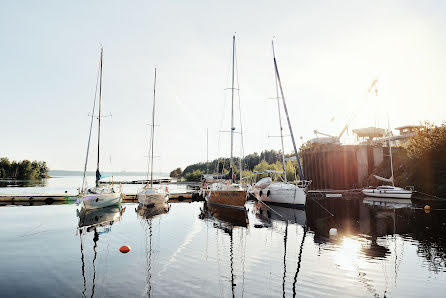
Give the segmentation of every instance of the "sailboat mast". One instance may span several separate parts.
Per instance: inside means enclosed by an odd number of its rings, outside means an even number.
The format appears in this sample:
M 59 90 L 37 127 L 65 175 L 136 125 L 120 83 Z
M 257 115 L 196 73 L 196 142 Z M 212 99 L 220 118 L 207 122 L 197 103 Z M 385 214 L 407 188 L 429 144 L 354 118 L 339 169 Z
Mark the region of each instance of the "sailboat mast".
M 99 104 L 98 125 L 98 140 L 97 157 L 97 161 L 96 182 L 96 187 L 100 186 L 99 185 L 100 175 L 100 142 L 101 122 L 101 109 L 102 89 L 102 78 L 103 58 L 103 48 L 101 48 L 100 65 L 100 75 L 99 96 Z
M 153 99 L 152 120 L 151 142 L 151 166 L 151 171 L 150 186 L 153 187 L 153 168 L 154 148 L 154 132 L 155 124 L 154 120 L 155 114 L 155 106 L 156 86 L 156 69 L 155 67 L 154 76 L 154 80 Z
M 279 121 L 280 133 L 281 142 L 282 150 L 282 163 L 284 174 L 284 182 L 287 182 L 286 168 L 285 157 L 284 147 L 283 134 L 283 130 L 281 118 L 280 103 L 280 99 L 279 95 L 277 78 L 277 74 L 275 72 L 275 80 L 276 94 L 278 110 Z M 272 43 L 273 55 L 274 57 L 275 55 L 274 50 L 274 46 Z
M 207 154 L 206 169 L 206 179 L 208 175 L 208 165 L 209 167 L 208 161 L 209 163 L 208 154 L 208 143 L 209 145 L 208 138 L 208 127 L 207 130 L 207 139 L 206 137 L 207 143 Z
M 282 86 L 278 69 L 275 55 L 274 50 L 274 44 L 272 41 L 273 49 L 273 58 L 276 76 L 277 77 L 277 81 L 279 84 L 282 99 L 285 112 L 287 119 L 288 124 L 290 133 L 291 136 L 294 149 L 299 168 L 300 178 L 301 180 L 305 180 L 304 176 L 299 157 L 295 141 L 289 116 L 285 100 L 285 98 Z
M 391 142 L 389 139 L 389 144 L 390 158 L 391 172 L 392 186 L 396 186 L 394 184 L 394 175 L 393 164 L 392 149 Z
M 232 78 L 231 97 L 231 144 L 230 163 L 230 171 L 232 175 L 233 167 L 233 137 L 235 128 L 234 125 L 234 74 L 235 54 L 235 34 L 233 37 L 233 41 L 232 70 Z M 232 176 L 231 179 L 232 181 Z
M 393 136 L 392 130 L 390 128 L 390 123 L 389 118 L 388 116 L 388 120 L 389 140 L 388 138 L 389 144 L 389 150 L 390 158 L 391 174 L 392 186 L 396 186 L 394 184 L 394 177 L 393 162 L 392 147 L 390 137 Z

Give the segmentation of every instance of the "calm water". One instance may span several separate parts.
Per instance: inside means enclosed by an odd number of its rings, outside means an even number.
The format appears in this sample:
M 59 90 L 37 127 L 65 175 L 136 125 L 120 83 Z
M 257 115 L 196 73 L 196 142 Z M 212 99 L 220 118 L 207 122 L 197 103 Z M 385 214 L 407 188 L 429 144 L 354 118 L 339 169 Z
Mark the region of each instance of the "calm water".
M 344 296 L 367 297 L 415 297 L 419 296 L 446 297 L 446 211 L 434 210 L 428 214 L 409 202 L 399 204 L 359 199 L 318 199 L 309 201 L 305 211 L 278 207 L 271 211 L 258 203 L 248 202 L 246 212 L 212 208 L 203 202 L 177 203 L 150 209 L 141 209 L 135 204 L 123 204 L 122 208 L 109 208 L 87 213 L 73 205 L 11 206 L 0 207 L 0 242 L 2 246 L 0 257 L 0 297 L 137 297 L 142 296 L 165 297 L 183 296 L 218 297 Z M 133 247 L 129 254 L 120 254 L 119 247 L 125 244 Z M 337 228 L 337 238 L 329 238 L 329 228 Z

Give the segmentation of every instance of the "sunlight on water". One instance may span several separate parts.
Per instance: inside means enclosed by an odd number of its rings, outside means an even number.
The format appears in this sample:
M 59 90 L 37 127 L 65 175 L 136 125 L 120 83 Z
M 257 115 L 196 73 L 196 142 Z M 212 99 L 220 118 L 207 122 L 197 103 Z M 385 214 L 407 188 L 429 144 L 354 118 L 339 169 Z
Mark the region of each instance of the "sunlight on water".
M 335 297 L 344 296 L 367 297 L 418 297 L 427 293 L 433 297 L 443 297 L 446 281 L 446 213 L 440 211 L 427 214 L 422 210 L 406 207 L 397 209 L 374 205 L 360 199 L 319 199 L 318 204 L 309 202 L 304 210 L 274 206 L 266 207 L 261 203 L 248 202 L 245 210 L 226 209 L 199 202 L 172 203 L 147 209 L 132 203 L 90 211 L 71 205 L 9 206 L 0 207 L 0 241 L 2 245 L 0 283 L 1 297 L 58 297 L 65 296 L 112 297 L 133 296 L 168 297 L 176 296 L 215 297 Z M 118 252 L 121 245 L 129 245 L 132 249 L 127 255 Z M 337 228 L 338 237 L 329 237 L 330 228 Z M 329 215 L 322 205 L 335 216 Z

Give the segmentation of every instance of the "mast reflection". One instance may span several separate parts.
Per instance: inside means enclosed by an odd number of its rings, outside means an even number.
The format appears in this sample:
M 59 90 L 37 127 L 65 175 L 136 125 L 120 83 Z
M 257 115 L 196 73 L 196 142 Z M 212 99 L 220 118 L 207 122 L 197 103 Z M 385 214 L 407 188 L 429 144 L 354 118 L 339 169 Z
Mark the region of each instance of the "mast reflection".
M 137 215 L 141 222 L 142 226 L 144 230 L 145 244 L 146 270 L 147 274 L 146 279 L 146 287 L 145 291 L 148 298 L 152 296 L 152 287 L 151 280 L 152 276 L 151 272 L 152 264 L 152 255 L 153 251 L 152 247 L 153 225 L 153 220 L 156 216 L 167 213 L 170 209 L 168 203 L 163 203 L 161 204 L 156 204 L 150 207 L 139 204 L 135 211 Z
M 302 227 L 303 233 L 302 239 L 300 244 L 296 269 L 293 280 L 293 297 L 297 295 L 296 288 L 297 280 L 301 265 L 304 243 L 307 233 L 307 228 L 306 226 L 307 218 L 305 210 L 269 204 L 267 204 L 258 201 L 255 206 L 256 210 L 256 217 L 267 223 L 271 224 L 275 222 L 285 224 L 285 228 L 283 240 L 284 244 L 283 267 L 282 289 L 283 297 L 286 296 L 285 286 L 287 269 L 286 264 L 287 250 L 288 232 L 289 224 L 296 224 Z
M 110 232 L 113 224 L 120 221 L 125 210 L 125 207 L 117 206 L 108 207 L 97 209 L 87 210 L 83 207 L 81 210 L 77 209 L 77 216 L 79 219 L 77 231 L 79 233 L 81 246 L 81 260 L 82 266 L 81 268 L 83 280 L 83 285 L 82 296 L 86 298 L 87 284 L 85 273 L 85 265 L 84 238 L 88 233 L 93 232 L 93 263 L 92 261 L 93 273 L 91 295 L 90 297 L 94 297 L 96 284 L 96 268 L 97 250 L 99 238 L 100 235 Z
M 215 228 L 223 230 L 227 234 L 229 235 L 229 261 L 230 265 L 231 285 L 231 289 L 232 297 L 235 297 L 235 290 L 236 284 L 234 270 L 234 252 L 233 247 L 234 243 L 233 238 L 233 232 L 235 228 L 246 228 L 249 222 L 246 209 L 239 209 L 219 206 L 211 203 L 204 202 L 203 207 L 199 216 L 200 219 L 207 220 L 213 222 Z M 244 291 L 242 287 L 242 292 Z M 244 272 L 241 273 L 244 275 Z M 242 285 L 243 288 L 243 282 Z

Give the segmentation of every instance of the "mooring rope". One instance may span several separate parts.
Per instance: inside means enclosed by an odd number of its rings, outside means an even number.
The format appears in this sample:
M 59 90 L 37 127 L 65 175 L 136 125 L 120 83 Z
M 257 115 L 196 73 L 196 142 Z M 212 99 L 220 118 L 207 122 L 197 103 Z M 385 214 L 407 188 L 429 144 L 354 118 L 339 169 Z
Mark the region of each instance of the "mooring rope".
M 329 213 L 333 218 L 334 216 L 334 214 L 333 214 L 327 209 L 317 202 L 314 198 L 310 197 L 309 198 L 311 199 L 316 203 L 323 209 Z M 325 197 L 324 196 L 321 192 L 319 192 L 321 195 L 321 197 Z
M 258 202 L 262 203 L 263 205 L 278 215 L 283 218 L 283 216 L 279 213 L 270 207 L 262 201 L 257 198 L 256 198 Z
M 427 196 L 430 197 L 441 200 L 446 200 L 446 198 L 443 198 L 432 195 L 419 191 L 416 191 L 419 193 Z

